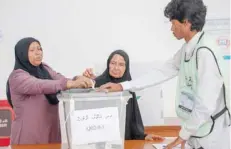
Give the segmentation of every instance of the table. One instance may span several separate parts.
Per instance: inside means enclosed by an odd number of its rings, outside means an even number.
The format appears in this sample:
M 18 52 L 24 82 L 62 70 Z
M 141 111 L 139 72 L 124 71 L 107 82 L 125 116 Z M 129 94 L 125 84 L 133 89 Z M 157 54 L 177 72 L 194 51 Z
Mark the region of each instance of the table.
M 147 142 L 147 141 L 140 140 L 138 141 L 133 140 L 131 141 L 125 141 L 125 149 L 155 149 L 152 147 L 152 143 L 154 143 L 154 141 Z M 43 145 L 15 145 L 11 146 L 11 149 L 61 149 L 61 145 L 59 144 L 45 144 Z M 1 148 L 0 146 L 0 149 L 10 149 L 10 147 L 5 147 Z
M 151 141 L 135 140 L 130 140 L 132 141 L 128 140 L 130 141 L 125 141 L 125 149 L 153 149 L 155 148 L 151 145 L 154 143 L 158 143 L 160 142 Z M 46 144 L 42 145 L 15 145 L 11 146 L 11 149 L 57 149 L 61 149 L 61 145 L 59 144 Z M 10 149 L 9 147 L 3 147 L 5 148 L 0 148 L 1 149 Z
M 160 135 L 166 137 L 175 137 L 177 136 L 180 129 L 180 127 L 178 126 L 154 126 L 150 127 L 146 127 L 145 130 L 146 133 L 151 133 Z M 151 145 L 154 143 L 159 143 L 161 142 L 153 141 L 135 140 L 128 140 L 130 141 L 125 141 L 125 149 L 153 149 L 155 148 Z M 59 144 L 45 144 L 43 145 L 12 145 L 11 148 L 12 149 L 61 149 L 61 145 Z M 0 148 L 1 149 L 10 149 L 9 147 L 3 147 L 5 148 Z

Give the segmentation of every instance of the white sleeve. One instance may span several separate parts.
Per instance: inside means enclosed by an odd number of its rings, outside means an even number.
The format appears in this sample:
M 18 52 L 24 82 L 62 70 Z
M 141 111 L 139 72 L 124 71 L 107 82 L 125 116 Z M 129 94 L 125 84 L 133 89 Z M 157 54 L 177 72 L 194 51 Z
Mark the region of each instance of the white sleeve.
M 178 75 L 180 64 L 181 59 L 182 49 L 178 51 L 177 52 L 174 56 L 174 57 L 169 60 L 162 66 L 160 68 L 150 69 L 150 72 L 138 78 L 131 81 L 128 81 L 121 83 L 123 90 L 128 90 L 133 91 L 140 90 L 144 88 L 160 84 L 167 80 L 168 80 Z
M 190 117 L 183 125 L 180 131 L 179 135 L 182 139 L 187 140 L 188 140 L 191 135 L 195 135 L 195 133 L 201 125 L 205 123 L 215 111 L 216 109 L 216 104 L 218 99 L 221 92 L 223 81 L 218 69 L 216 62 L 212 53 L 212 52 L 207 49 L 200 49 L 198 52 L 198 82 L 196 99 L 195 105 Z

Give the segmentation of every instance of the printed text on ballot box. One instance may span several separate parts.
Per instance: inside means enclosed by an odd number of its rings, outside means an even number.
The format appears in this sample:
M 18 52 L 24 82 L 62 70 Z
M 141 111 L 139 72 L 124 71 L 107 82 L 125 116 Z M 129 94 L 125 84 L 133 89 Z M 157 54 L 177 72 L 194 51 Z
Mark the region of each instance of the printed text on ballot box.
M 120 138 L 119 120 L 118 109 L 117 107 L 109 107 L 105 108 L 101 108 L 84 110 L 77 110 L 72 112 L 74 113 L 71 113 L 71 125 L 72 131 L 71 129 L 72 137 L 72 142 L 77 145 L 84 144 L 100 142 L 118 141 Z

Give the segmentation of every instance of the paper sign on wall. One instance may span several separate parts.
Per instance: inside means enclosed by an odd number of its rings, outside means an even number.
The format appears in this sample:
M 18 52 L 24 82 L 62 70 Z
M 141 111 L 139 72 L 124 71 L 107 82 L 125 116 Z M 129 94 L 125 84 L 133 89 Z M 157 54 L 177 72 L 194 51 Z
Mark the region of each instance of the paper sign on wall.
M 71 115 L 71 126 L 72 140 L 72 144 L 78 145 L 91 143 L 102 142 L 113 141 L 120 140 L 119 118 L 118 112 L 118 108 L 116 107 L 110 107 L 106 108 L 91 109 L 85 110 L 78 110 L 74 111 Z

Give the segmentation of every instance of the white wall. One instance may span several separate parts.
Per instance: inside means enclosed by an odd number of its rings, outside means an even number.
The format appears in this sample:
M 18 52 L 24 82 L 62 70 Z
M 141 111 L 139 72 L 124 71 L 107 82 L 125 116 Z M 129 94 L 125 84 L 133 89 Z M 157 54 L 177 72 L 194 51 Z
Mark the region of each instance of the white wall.
M 164 61 L 170 57 L 180 48 L 183 41 L 177 41 L 172 35 L 170 31 L 170 24 L 163 14 L 163 9 L 170 0 L 118 0 L 114 1 L 104 0 L 38 0 L 0 0 L 0 99 L 5 98 L 5 84 L 9 74 L 12 70 L 14 63 L 14 46 L 21 37 L 32 36 L 39 39 L 44 49 L 44 60 L 56 70 L 69 77 L 81 73 L 87 67 L 93 67 L 94 63 L 105 62 L 110 52 L 116 49 L 121 48 L 127 51 L 130 57 L 132 62 L 139 62 Z M 214 19 L 225 18 L 229 18 L 230 0 L 224 0 L 214 1 L 210 0 L 203 0 L 208 6 L 208 19 Z M 164 115 L 167 117 L 175 116 L 174 107 L 175 79 L 171 81 L 163 84 L 163 97 L 165 102 L 164 107 Z

